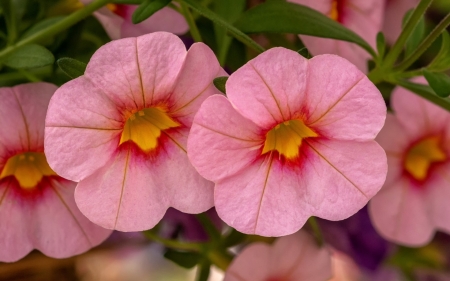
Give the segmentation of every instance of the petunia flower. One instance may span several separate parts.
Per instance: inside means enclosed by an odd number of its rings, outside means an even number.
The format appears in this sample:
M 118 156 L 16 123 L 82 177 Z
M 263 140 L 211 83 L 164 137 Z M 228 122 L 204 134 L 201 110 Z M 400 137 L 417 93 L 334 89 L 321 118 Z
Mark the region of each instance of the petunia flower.
M 385 36 L 387 41 L 391 43 L 395 42 L 397 38 L 400 34 L 402 29 L 402 21 L 407 11 L 416 7 L 420 0 L 387 0 L 386 3 L 384 23 L 383 28 L 383 32 Z
M 450 150 L 449 143 L 450 129 L 449 125 L 450 119 L 449 112 L 406 90 L 399 88 L 392 93 L 391 103 L 395 114 L 388 114 L 385 126 L 380 133 L 377 140 L 386 151 L 388 157 L 389 169 L 386 182 L 379 194 L 373 198 L 369 206 L 370 215 L 376 229 L 382 236 L 391 241 L 401 244 L 412 246 L 418 246 L 426 244 L 432 239 L 435 230 L 450 232 L 450 221 L 448 217 L 450 206 L 448 202 L 450 195 Z M 424 77 L 415 82 L 426 83 Z
M 85 218 L 77 208 L 73 196 L 76 183 L 69 181 L 58 176 L 48 165 L 44 153 L 44 124 L 48 103 L 57 87 L 47 83 L 34 83 L 21 85 L 10 88 L 0 88 L 0 238 L 0 262 L 13 262 L 23 257 L 33 249 L 37 249 L 46 255 L 57 258 L 63 258 L 82 253 L 99 244 L 109 236 L 111 232 L 95 225 Z
M 116 40 L 101 47 L 91 58 L 84 75 L 65 84 L 57 90 L 50 103 L 46 123 L 46 136 L 45 149 L 50 166 L 63 177 L 79 182 L 74 194 L 78 207 L 91 221 L 106 228 L 124 231 L 138 231 L 151 228 L 160 221 L 167 209 L 171 207 L 187 213 L 198 213 L 206 211 L 213 206 L 213 185 L 200 176 L 191 165 L 186 154 L 186 142 L 193 118 L 203 100 L 217 92 L 212 82 L 215 77 L 225 75 L 212 51 L 202 43 L 195 44 L 187 51 L 182 41 L 175 35 L 163 32 L 157 32 L 139 37 Z
M 290 0 L 291 2 L 307 6 L 316 10 L 328 16 L 354 32 L 370 44 L 374 49 L 376 46 L 376 37 L 378 32 L 382 30 L 384 7 L 384 0 Z M 335 54 L 347 59 L 358 67 L 362 72 L 367 72 L 367 62 L 371 57 L 369 53 L 357 45 L 353 43 L 331 39 L 301 35 L 300 38 L 308 49 L 313 55 L 328 54 Z
M 299 280 L 320 281 L 330 280 L 332 274 L 330 252 L 326 247 L 319 248 L 313 238 L 305 232 L 302 231 L 295 234 L 277 239 L 273 245 L 261 243 L 254 243 L 246 247 L 233 261 L 226 272 L 224 281 L 295 281 Z
M 110 3 L 105 7 L 98 10 L 98 11 L 93 14 L 102 25 L 109 36 L 113 40 L 122 38 L 135 37 L 149 33 L 160 31 L 165 31 L 180 35 L 186 33 L 189 29 L 188 25 L 183 15 L 173 9 L 166 7 L 163 8 L 144 21 L 138 24 L 132 24 L 132 15 L 137 8 L 137 5 L 114 4 Z M 93 0 L 80 0 L 84 4 L 89 4 Z
M 281 236 L 293 233 L 300 229 L 311 215 L 331 220 L 341 220 L 354 214 L 366 204 L 377 192 L 384 182 L 387 170 L 386 155 L 380 146 L 373 140 L 383 125 L 386 113 L 386 107 L 380 93 L 364 74 L 346 60 L 334 55 L 319 55 L 308 61 L 297 53 L 283 48 L 273 48 L 250 61 L 231 75 L 226 84 L 227 97 L 216 95 L 205 100 L 195 118 L 188 141 L 188 154 L 191 161 L 200 174 L 215 183 L 215 203 L 218 214 L 226 223 L 244 233 L 268 236 Z

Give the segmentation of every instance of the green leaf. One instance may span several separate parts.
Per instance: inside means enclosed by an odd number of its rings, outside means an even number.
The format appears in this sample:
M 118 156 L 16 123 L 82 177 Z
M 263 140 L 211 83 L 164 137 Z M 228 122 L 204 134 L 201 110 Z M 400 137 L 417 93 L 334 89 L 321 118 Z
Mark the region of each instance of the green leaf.
M 202 258 L 202 256 L 196 253 L 188 252 L 181 252 L 170 249 L 168 249 L 164 255 L 165 258 L 171 261 L 184 268 L 190 269 L 197 265 L 200 261 Z
M 239 41 L 259 52 L 264 52 L 265 50 L 264 48 L 254 41 L 248 36 L 218 15 L 196 1 L 198 0 L 182 0 L 192 9 L 198 13 L 209 19 L 219 26 L 224 28 Z
M 449 111 L 450 111 L 450 99 L 446 98 L 442 98 L 436 95 L 432 88 L 428 85 L 418 84 L 403 80 L 399 81 L 396 81 L 396 85 L 397 84 L 406 89 L 409 90 L 422 97 Z
M 132 23 L 137 24 L 145 20 L 161 9 L 168 5 L 171 1 L 172 0 L 146 0 L 142 2 L 142 3 L 134 12 L 132 16 Z
M 197 270 L 196 279 L 196 281 L 208 281 L 210 273 L 210 269 L 211 265 L 209 262 L 205 261 L 202 261 Z
M 377 34 L 376 41 L 378 54 L 378 58 L 381 60 L 383 59 L 385 54 L 386 48 L 385 36 L 384 35 L 382 32 L 380 32 Z
M 435 58 L 430 64 L 427 68 L 431 71 L 440 72 L 446 71 L 446 70 L 450 69 L 450 37 L 449 33 L 446 31 L 442 33 L 442 39 L 441 48 L 439 52 Z
M 58 59 L 57 63 L 61 70 L 68 76 L 73 79 L 83 75 L 85 71 L 87 65 L 84 63 L 80 61 L 70 58 L 60 58 L 62 59 Z
M 438 96 L 442 97 L 446 97 L 450 96 L 450 77 L 444 73 L 434 73 L 424 69 L 423 71 L 424 75 L 430 86 L 435 92 Z
M 407 57 L 413 53 L 417 48 L 420 44 L 425 35 L 425 21 L 423 16 L 422 16 L 411 34 L 406 43 L 405 48 L 405 57 Z M 413 13 L 414 9 L 410 9 L 405 15 L 403 19 L 403 28 L 409 19 Z
M 213 80 L 214 86 L 220 91 L 225 94 L 226 94 L 226 90 L 225 86 L 226 82 L 227 81 L 229 77 L 225 77 L 225 76 L 223 77 L 218 77 Z
M 138 5 L 139 5 L 145 0 L 113 0 L 112 3 L 119 4 Z
M 290 33 L 307 35 L 319 37 L 331 38 L 355 43 L 368 51 L 371 55 L 376 56 L 375 52 L 368 43 L 355 33 L 330 18 L 315 10 L 305 6 L 283 1 L 268 1 L 245 12 L 234 25 L 245 33 L 259 33 L 263 32 L 274 33 Z
M 66 17 L 62 16 L 56 16 L 58 17 L 53 17 L 45 19 L 41 21 L 34 25 L 25 32 L 22 35 L 20 39 L 23 39 L 29 37 L 34 34 L 51 26 L 57 23 Z
M 54 57 L 52 53 L 44 47 L 36 44 L 29 44 L 31 45 L 26 45 L 18 49 L 3 59 L 1 62 L 7 66 L 17 69 L 23 69 L 39 67 L 49 65 L 54 63 Z

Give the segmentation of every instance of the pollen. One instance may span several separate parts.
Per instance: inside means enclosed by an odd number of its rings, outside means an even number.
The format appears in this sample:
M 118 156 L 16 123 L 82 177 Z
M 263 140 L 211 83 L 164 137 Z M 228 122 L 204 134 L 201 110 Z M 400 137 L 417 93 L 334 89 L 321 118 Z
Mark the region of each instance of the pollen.
M 301 120 L 295 119 L 294 120 L 286 121 L 277 125 L 266 134 L 266 138 L 262 153 L 263 154 L 267 153 L 271 151 L 277 151 L 281 155 L 285 157 L 290 160 L 297 158 L 299 154 L 299 149 L 301 145 L 304 138 L 317 137 L 318 135 Z
M 152 107 L 141 110 L 129 116 L 125 124 L 121 137 L 119 145 L 128 141 L 133 141 L 143 152 L 149 152 L 157 148 L 158 144 L 158 140 L 162 131 L 180 126 L 180 124 L 172 119 L 163 109 L 156 107 Z
M 446 160 L 447 156 L 444 151 L 440 145 L 441 141 L 440 137 L 430 137 L 422 140 L 413 146 L 408 152 L 405 158 L 404 165 L 405 170 L 413 177 L 418 180 L 423 180 L 427 177 L 430 166 L 434 163 L 442 162 Z
M 57 174 L 52 170 L 48 164 L 44 153 L 36 152 L 27 152 L 18 154 L 8 159 L 0 174 L 0 180 L 10 176 L 14 176 L 17 180 L 20 186 L 24 189 L 30 189 L 36 187 L 41 180 L 45 176 L 56 176 Z

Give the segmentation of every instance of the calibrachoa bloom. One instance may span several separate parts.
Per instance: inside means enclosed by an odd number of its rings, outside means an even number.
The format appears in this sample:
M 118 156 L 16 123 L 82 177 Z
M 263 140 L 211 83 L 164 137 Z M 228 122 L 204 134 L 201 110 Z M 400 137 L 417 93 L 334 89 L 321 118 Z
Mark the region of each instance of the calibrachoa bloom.
M 334 55 L 319 55 L 308 61 L 297 53 L 283 48 L 273 48 L 250 61 L 231 75 L 226 84 L 227 97 L 216 95 L 206 99 L 195 117 L 188 142 L 188 154 L 194 166 L 204 177 L 215 182 L 215 203 L 218 214 L 226 223 L 242 232 L 267 236 L 280 236 L 293 233 L 300 229 L 311 215 L 331 220 L 340 220 L 351 216 L 365 205 L 369 199 L 375 195 L 384 182 L 387 170 L 386 155 L 380 146 L 373 140 L 383 125 L 386 114 L 386 107 L 380 93 L 362 72 L 346 60 Z
M 400 33 L 402 28 L 402 21 L 407 11 L 416 7 L 420 0 L 387 0 L 386 2 L 385 17 L 384 21 L 383 32 L 388 42 L 392 43 L 396 40 Z
M 311 236 L 305 232 L 302 231 L 292 235 L 280 238 L 272 245 L 261 243 L 254 243 L 246 247 L 233 261 L 226 272 L 224 281 L 295 281 L 299 280 L 320 281 L 328 280 L 332 277 L 331 266 L 331 260 L 329 250 L 325 247 L 320 248 Z
M 187 137 L 194 115 L 204 99 L 217 91 L 212 83 L 214 78 L 225 74 L 211 50 L 202 43 L 195 44 L 187 51 L 182 41 L 174 34 L 158 32 L 139 37 L 116 40 L 101 47 L 91 58 L 84 75 L 65 84 L 57 91 L 51 101 L 46 121 L 46 137 L 45 148 L 50 166 L 64 177 L 80 182 L 77 187 L 75 197 L 78 207 L 89 219 L 103 227 L 125 231 L 136 231 L 152 228 L 163 216 L 168 207 L 173 207 L 185 213 L 197 213 L 205 211 L 213 206 L 213 185 L 201 177 L 190 164 L 186 154 Z
M 449 145 L 450 127 L 450 114 L 443 109 L 399 87 L 392 94 L 391 103 L 395 114 L 388 114 L 385 126 L 380 133 L 377 139 L 386 152 L 388 157 L 389 169 L 386 183 L 378 195 L 374 197 L 369 205 L 370 215 L 375 227 L 386 239 L 402 244 L 414 246 L 424 245 L 429 242 L 437 229 L 450 232 L 450 206 L 448 202 L 450 195 L 450 149 Z M 423 78 L 418 82 L 426 82 Z
M 132 19 L 132 15 L 137 8 L 137 5 L 109 4 L 106 7 L 101 9 L 94 13 L 94 15 L 103 26 L 111 39 L 116 39 L 139 36 L 149 33 L 160 31 L 165 31 L 180 35 L 186 33 L 189 29 L 188 25 L 183 15 L 171 8 L 165 7 L 158 11 L 149 18 L 138 24 L 133 24 Z M 92 0 L 81 0 L 85 4 L 92 2 Z
M 353 31 L 375 48 L 376 44 L 376 35 L 382 29 L 384 8 L 384 0 L 289 0 L 292 2 L 310 7 L 328 16 Z M 344 57 L 357 66 L 361 70 L 367 72 L 367 62 L 371 57 L 369 53 L 355 44 L 343 41 L 302 35 L 300 37 L 306 46 L 313 55 L 326 54 L 335 54 Z
M 81 253 L 100 243 L 108 237 L 111 232 L 95 225 L 82 215 L 76 206 L 73 196 L 75 187 L 75 183 L 59 177 L 48 165 L 44 153 L 44 124 L 48 103 L 57 87 L 47 83 L 22 84 L 12 88 L 0 88 L 0 238 L 0 261 L 7 262 L 15 261 L 23 257 L 33 249 L 37 249 L 49 256 L 59 258 L 67 257 Z

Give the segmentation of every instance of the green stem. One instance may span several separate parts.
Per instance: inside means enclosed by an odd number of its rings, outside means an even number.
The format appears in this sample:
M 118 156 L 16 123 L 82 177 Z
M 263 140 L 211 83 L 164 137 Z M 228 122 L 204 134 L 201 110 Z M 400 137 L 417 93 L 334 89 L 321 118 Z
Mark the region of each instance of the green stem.
M 206 255 L 209 260 L 216 266 L 224 271 L 226 271 L 230 264 L 233 258 L 229 253 L 224 250 L 214 249 L 213 251 L 212 249 L 208 251 Z
M 90 15 L 95 11 L 107 4 L 110 0 L 94 0 L 93 2 L 81 9 L 71 14 L 55 24 L 39 31 L 34 34 L 19 41 L 13 45 L 7 47 L 0 51 L 0 59 L 4 58 L 7 55 L 15 51 L 15 50 L 28 44 L 34 43 L 40 40 L 57 34 L 63 31 L 77 23 Z
M 384 61 L 384 66 L 389 67 L 393 66 L 402 51 L 405 44 L 409 37 L 420 20 L 430 5 L 433 0 L 421 0 L 421 1 L 416 8 L 409 19 L 406 23 L 399 37 L 390 50 L 386 57 Z
M 416 61 L 431 45 L 446 29 L 450 24 L 450 12 L 424 40 L 419 46 L 414 53 L 413 53 L 395 68 L 396 71 L 404 71 Z
M 310 217 L 308 220 L 308 222 L 314 234 L 316 240 L 319 246 L 322 247 L 324 243 L 323 236 L 320 228 L 315 217 Z
M 208 234 L 213 241 L 217 241 L 220 240 L 221 236 L 220 232 L 219 232 L 206 213 L 196 214 L 197 221 L 198 220 L 204 229 Z
M 180 3 L 183 14 L 189 26 L 190 32 L 195 42 L 202 42 L 201 34 L 200 33 L 193 17 L 191 12 L 190 12 L 189 8 L 184 1 L 181 0 Z
M 144 235 L 148 238 L 165 246 L 169 248 L 171 248 L 181 250 L 192 251 L 197 252 L 201 252 L 203 248 L 203 244 L 199 243 L 190 243 L 173 240 L 162 238 L 157 235 L 151 231 L 143 231 Z
M 42 80 L 38 78 L 38 77 L 31 73 L 26 70 L 22 69 L 18 69 L 19 72 L 24 76 L 31 82 L 39 82 Z

